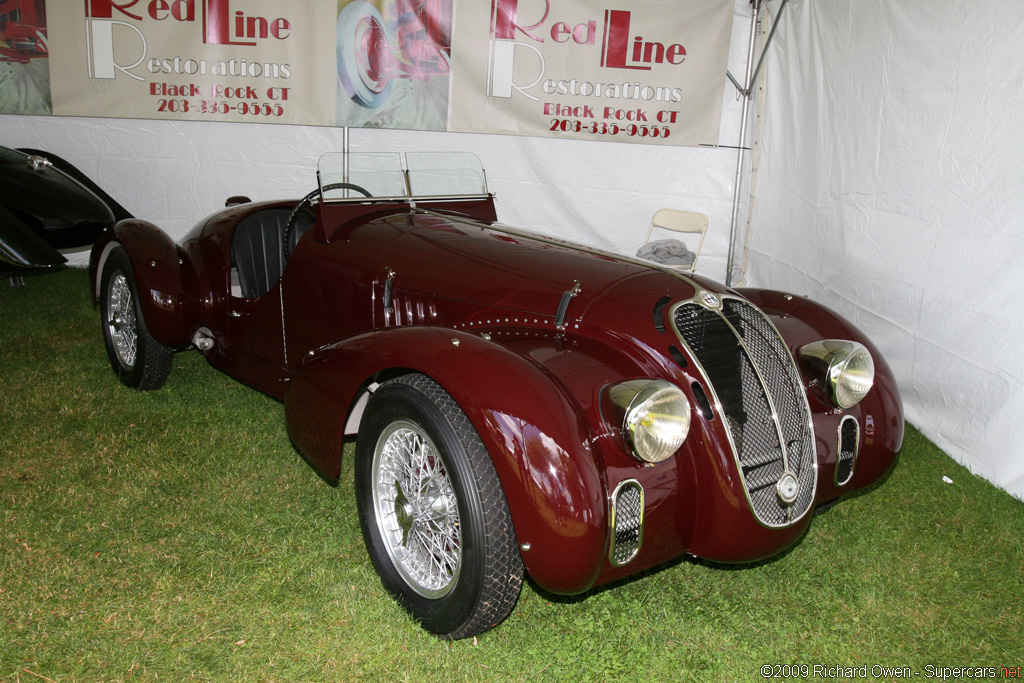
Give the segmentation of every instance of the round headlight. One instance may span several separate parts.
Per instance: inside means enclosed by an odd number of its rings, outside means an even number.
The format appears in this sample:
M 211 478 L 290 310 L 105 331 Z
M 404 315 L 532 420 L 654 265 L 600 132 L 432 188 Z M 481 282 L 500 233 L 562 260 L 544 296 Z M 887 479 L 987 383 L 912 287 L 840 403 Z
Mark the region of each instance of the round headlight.
M 650 463 L 661 462 L 674 454 L 682 445 L 688 433 L 691 413 L 689 401 L 680 389 L 669 382 L 660 380 L 635 380 L 614 385 L 609 391 L 609 396 L 616 405 L 623 409 L 622 430 L 625 440 L 637 459 Z
M 826 340 L 801 347 L 800 352 L 811 369 L 819 375 L 819 379 L 827 391 L 831 402 L 837 407 L 844 409 L 850 408 L 860 402 L 872 388 L 874 379 L 874 366 L 872 357 L 864 346 L 856 342 L 837 340 Z

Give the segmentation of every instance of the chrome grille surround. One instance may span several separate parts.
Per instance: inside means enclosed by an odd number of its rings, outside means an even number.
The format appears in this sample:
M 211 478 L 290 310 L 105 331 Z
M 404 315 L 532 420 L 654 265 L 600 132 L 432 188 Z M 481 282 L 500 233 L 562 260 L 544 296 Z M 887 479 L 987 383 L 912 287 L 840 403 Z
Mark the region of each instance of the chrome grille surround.
M 609 552 L 609 560 L 612 566 L 623 566 L 635 558 L 642 544 L 644 508 L 644 492 L 642 486 L 635 480 L 631 479 L 620 482 L 611 495 L 611 525 L 612 534 Z
M 860 443 L 860 432 L 859 425 L 853 415 L 847 415 L 840 421 L 835 474 L 835 484 L 841 486 L 849 482 L 852 477 Z
M 812 508 L 817 481 L 817 464 L 814 435 L 809 404 L 792 355 L 775 327 L 759 309 L 745 299 L 698 290 L 693 298 L 676 304 L 670 313 L 677 335 L 690 353 L 713 395 L 714 412 L 722 418 L 750 507 L 759 523 L 767 527 L 784 527 L 795 523 Z M 793 477 L 798 487 L 793 492 Z

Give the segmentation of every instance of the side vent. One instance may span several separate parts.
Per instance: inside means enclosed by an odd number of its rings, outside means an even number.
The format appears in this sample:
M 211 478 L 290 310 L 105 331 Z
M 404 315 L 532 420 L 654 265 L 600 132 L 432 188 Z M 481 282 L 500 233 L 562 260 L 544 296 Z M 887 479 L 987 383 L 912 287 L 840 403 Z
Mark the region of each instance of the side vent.
M 653 316 L 655 328 L 659 333 L 663 333 L 667 330 L 664 321 L 664 310 L 671 301 L 670 296 L 664 296 L 656 302 L 653 311 Z
M 385 312 L 391 316 L 390 323 L 395 326 L 424 325 L 438 324 L 438 313 L 434 301 L 392 294 L 390 310 Z
M 642 543 L 643 530 L 644 492 L 642 486 L 635 480 L 627 480 L 619 483 L 611 497 L 611 527 L 613 532 L 609 554 L 609 560 L 612 565 L 617 567 L 625 565 L 634 559 L 638 553 Z
M 713 419 L 714 415 L 710 402 L 702 386 L 695 381 L 691 386 L 697 405 L 699 412 L 706 422 Z
M 859 425 L 853 416 L 848 415 L 841 421 L 839 429 L 839 442 L 835 474 L 835 485 L 844 485 L 849 482 L 852 476 L 859 446 Z
M 668 350 L 671 356 L 678 366 L 684 369 L 688 367 L 688 361 L 681 351 L 674 345 L 670 345 Z

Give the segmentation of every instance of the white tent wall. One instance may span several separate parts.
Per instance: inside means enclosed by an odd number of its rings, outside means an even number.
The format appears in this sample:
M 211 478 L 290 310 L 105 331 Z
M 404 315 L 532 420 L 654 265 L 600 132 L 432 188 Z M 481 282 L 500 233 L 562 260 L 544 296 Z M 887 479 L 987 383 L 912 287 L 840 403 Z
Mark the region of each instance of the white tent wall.
M 497 194 L 498 217 L 503 222 L 632 256 L 640 246 L 655 209 L 669 207 L 701 211 L 712 216 L 713 231 L 706 241 L 702 263 L 714 277 L 724 278 L 731 203 L 730 189 L 735 157 L 731 150 L 675 148 L 482 135 L 350 129 L 350 146 L 353 151 L 459 150 L 477 153 L 487 172 L 490 189 Z M 0 144 L 9 147 L 32 147 L 55 153 L 77 165 L 132 213 L 159 226 L 173 238 L 180 238 L 201 218 L 223 207 L 225 198 L 239 193 L 256 199 L 299 198 L 315 187 L 317 160 L 322 153 L 342 150 L 343 131 L 331 128 L 243 124 L 13 116 L 1 118 Z
M 1013 0 L 792 0 L 767 60 L 767 90 L 753 216 L 747 282 L 808 295 L 833 307 L 862 327 L 879 346 L 898 377 L 909 422 L 973 471 L 1024 499 L 1024 442 L 1020 437 L 1024 400 L 1024 326 L 1020 296 L 1024 282 L 1024 167 L 1024 4 Z
M 349 135 L 352 151 L 460 150 L 477 153 L 487 171 L 490 189 L 496 193 L 500 221 L 632 256 L 641 245 L 653 212 L 661 208 L 679 208 L 707 213 L 711 222 L 700 263 L 701 272 L 724 281 L 728 248 L 736 154 L 729 148 L 687 148 L 601 142 L 352 128 Z M 313 188 L 317 160 L 322 153 L 342 150 L 343 130 L 334 128 L 225 123 L 55 117 L 0 116 L 0 146 L 42 148 L 75 163 L 135 215 L 155 223 L 177 240 L 202 217 L 220 208 L 228 196 L 242 194 L 257 199 L 300 197 Z M 729 70 L 744 73 L 751 10 L 746 0 L 736 0 Z M 720 145 L 738 145 L 741 104 L 731 83 L 725 85 Z

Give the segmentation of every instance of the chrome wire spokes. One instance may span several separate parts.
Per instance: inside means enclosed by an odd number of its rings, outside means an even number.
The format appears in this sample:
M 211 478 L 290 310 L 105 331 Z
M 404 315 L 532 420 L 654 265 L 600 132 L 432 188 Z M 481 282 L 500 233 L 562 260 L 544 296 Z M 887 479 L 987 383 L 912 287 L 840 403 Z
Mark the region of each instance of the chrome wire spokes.
M 374 455 L 374 501 L 377 523 L 388 552 L 404 580 L 419 594 L 433 598 L 443 596 L 453 587 L 461 566 L 461 540 L 457 499 L 447 472 L 435 446 L 418 425 L 407 421 L 399 421 L 390 425 L 380 437 Z
M 118 272 L 112 277 L 108 295 L 108 318 L 107 323 L 111 339 L 117 356 L 122 365 L 128 368 L 134 367 L 137 353 L 137 333 L 135 307 L 132 298 L 131 289 L 124 274 Z

